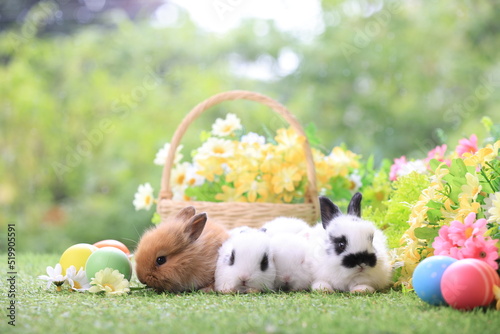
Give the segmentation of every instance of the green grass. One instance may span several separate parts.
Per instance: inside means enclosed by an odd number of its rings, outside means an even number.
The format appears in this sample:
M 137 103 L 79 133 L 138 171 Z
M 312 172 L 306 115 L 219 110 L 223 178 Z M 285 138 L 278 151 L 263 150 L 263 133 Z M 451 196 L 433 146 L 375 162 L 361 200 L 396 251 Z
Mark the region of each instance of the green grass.
M 471 333 L 478 334 L 497 333 L 500 326 L 500 311 L 478 309 L 468 312 L 460 312 L 447 307 L 435 307 L 425 304 L 413 292 L 405 293 L 397 291 L 367 295 L 303 293 L 274 293 L 250 295 L 225 295 L 194 293 L 177 295 L 171 294 L 159 295 L 148 290 L 138 290 L 129 295 L 112 297 L 87 293 L 57 292 L 53 289 L 47 291 L 45 282 L 36 278 L 45 273 L 46 266 L 55 264 L 59 257 L 55 255 L 18 254 L 17 259 L 17 290 L 16 303 L 17 311 L 15 328 L 8 325 L 6 316 L 7 298 L 6 263 L 0 268 L 1 278 L 1 312 L 0 333 L 223 333 L 454 333 Z M 6 259 L 5 253 L 1 258 Z

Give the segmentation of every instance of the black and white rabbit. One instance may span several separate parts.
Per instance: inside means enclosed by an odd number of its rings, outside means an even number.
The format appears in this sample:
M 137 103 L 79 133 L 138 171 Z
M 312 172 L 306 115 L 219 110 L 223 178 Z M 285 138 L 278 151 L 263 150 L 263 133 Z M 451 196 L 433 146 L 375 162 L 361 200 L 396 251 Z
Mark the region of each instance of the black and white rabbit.
M 228 240 L 227 239 L 219 250 L 219 255 L 215 272 L 215 290 L 219 292 L 228 293 L 250 293 L 271 290 L 273 290 L 276 273 L 271 247 L 270 238 L 265 232 L 253 229 L 246 229 L 241 233 L 233 233 Z
M 342 214 L 339 208 L 329 199 L 325 197 L 320 197 L 321 218 L 326 234 L 324 240 L 324 249 L 314 269 L 314 281 L 311 289 L 330 292 L 334 290 L 356 292 L 372 292 L 386 288 L 391 282 L 391 270 L 385 236 L 372 222 L 361 219 L 361 203 L 362 197 L 361 193 L 356 193 L 352 198 L 348 207 L 347 214 Z

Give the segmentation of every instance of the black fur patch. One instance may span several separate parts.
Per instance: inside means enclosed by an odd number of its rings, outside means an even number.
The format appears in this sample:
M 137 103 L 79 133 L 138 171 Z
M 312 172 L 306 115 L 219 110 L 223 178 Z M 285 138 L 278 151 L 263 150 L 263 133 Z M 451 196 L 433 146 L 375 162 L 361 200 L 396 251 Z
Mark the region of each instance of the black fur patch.
M 261 261 L 260 266 L 261 271 L 265 271 L 267 270 L 269 265 L 269 261 L 267 253 L 265 253 Z
M 232 250 L 231 255 L 229 259 L 229 266 L 230 266 L 234 265 L 235 259 L 235 252 L 236 251 Z
M 343 258 L 342 263 L 343 266 L 349 268 L 353 268 L 359 265 L 365 264 L 366 265 L 371 267 L 375 267 L 377 260 L 376 255 L 373 253 L 368 253 L 367 251 L 363 251 L 365 252 L 361 252 L 347 255 Z
M 343 253 L 347 247 L 348 243 L 347 237 L 343 235 L 339 237 L 330 237 L 332 243 L 336 254 L 339 255 Z

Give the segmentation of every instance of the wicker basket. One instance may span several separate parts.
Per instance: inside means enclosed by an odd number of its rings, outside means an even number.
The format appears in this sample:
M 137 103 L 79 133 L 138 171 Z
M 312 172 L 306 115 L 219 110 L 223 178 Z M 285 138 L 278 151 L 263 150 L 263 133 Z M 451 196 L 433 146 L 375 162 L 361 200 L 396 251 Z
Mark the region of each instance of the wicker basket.
M 158 200 L 157 210 L 163 222 L 169 216 L 188 206 L 194 206 L 198 212 L 206 212 L 209 218 L 221 223 L 228 229 L 240 226 L 261 227 L 263 223 L 280 216 L 301 218 L 311 224 L 317 223 L 320 213 L 315 168 L 310 145 L 300 124 L 292 114 L 281 104 L 266 96 L 251 91 L 228 91 L 213 96 L 200 103 L 189 112 L 178 127 L 171 141 L 170 149 L 164 166 L 161 183 L 161 188 Z M 306 157 L 307 175 L 308 182 L 306 187 L 304 203 L 296 204 L 265 203 L 221 202 L 186 201 L 172 201 L 173 195 L 170 184 L 171 174 L 176 150 L 189 125 L 206 110 L 213 106 L 225 101 L 241 99 L 254 101 L 267 106 L 280 115 L 300 134 L 306 138 L 303 144 L 303 149 Z

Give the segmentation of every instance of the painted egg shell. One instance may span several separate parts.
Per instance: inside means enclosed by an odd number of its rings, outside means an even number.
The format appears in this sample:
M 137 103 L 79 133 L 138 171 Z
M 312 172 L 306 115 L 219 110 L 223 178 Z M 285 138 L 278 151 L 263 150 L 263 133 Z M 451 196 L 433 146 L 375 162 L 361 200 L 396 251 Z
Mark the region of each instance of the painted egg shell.
M 456 309 L 460 309 L 469 310 L 481 306 L 488 306 L 494 300 L 493 285 L 500 285 L 500 278 L 493 268 L 483 261 L 476 259 L 464 259 L 456 262 L 449 266 L 443 275 L 441 283 L 441 288 L 444 299 L 450 306 Z
M 73 265 L 77 271 L 81 268 L 85 268 L 87 260 L 92 253 L 98 248 L 90 244 L 84 243 L 79 243 L 81 244 L 76 244 L 72 246 L 65 250 L 61 257 L 59 261 L 63 270 L 61 274 L 65 275 L 66 269 Z
M 446 304 L 441 292 L 441 280 L 444 272 L 451 264 L 457 261 L 456 259 L 446 256 L 437 255 L 435 256 L 429 257 L 420 262 L 414 271 L 412 282 L 414 289 L 418 296 L 424 301 L 432 305 L 439 305 Z
M 132 272 L 131 264 L 126 254 L 122 251 L 114 247 L 104 247 L 96 250 L 88 259 L 85 268 L 87 278 L 90 280 L 95 277 L 95 273 L 106 268 L 112 268 L 113 270 L 117 270 L 124 275 L 127 280 L 130 280 Z
M 114 247 L 119 249 L 123 251 L 126 255 L 130 255 L 130 252 L 126 245 L 125 245 L 119 241 L 111 239 L 106 239 L 108 240 L 104 240 L 94 243 L 94 247 L 95 246 L 99 248 L 108 247 Z

